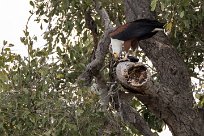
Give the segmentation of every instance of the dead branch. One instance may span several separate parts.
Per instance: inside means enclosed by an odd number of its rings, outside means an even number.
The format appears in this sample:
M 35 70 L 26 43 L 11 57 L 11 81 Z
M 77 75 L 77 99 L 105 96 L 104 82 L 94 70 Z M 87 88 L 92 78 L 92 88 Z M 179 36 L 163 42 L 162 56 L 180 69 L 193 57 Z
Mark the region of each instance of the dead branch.
M 121 63 L 119 63 L 116 68 L 116 73 L 117 77 L 120 82 L 124 87 L 135 91 L 135 93 L 145 93 L 142 91 L 148 88 L 148 83 L 150 79 L 150 75 L 145 65 L 141 63 L 123 62 Z

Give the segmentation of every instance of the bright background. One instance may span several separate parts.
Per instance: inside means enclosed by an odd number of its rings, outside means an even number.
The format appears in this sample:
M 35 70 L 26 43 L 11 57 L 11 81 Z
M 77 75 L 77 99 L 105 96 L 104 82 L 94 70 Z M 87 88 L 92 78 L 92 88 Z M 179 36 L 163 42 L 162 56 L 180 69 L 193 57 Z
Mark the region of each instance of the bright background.
M 27 0 L 1 0 L 0 9 L 0 46 L 1 48 L 3 44 L 3 40 L 5 40 L 15 45 L 12 49 L 13 52 L 18 53 L 24 56 L 27 56 L 27 51 L 26 46 L 22 45 L 22 44 L 20 41 L 20 37 L 23 36 L 23 31 L 25 28 L 26 23 L 29 16 L 30 16 L 29 11 L 32 7 L 29 5 L 29 1 Z M 43 32 L 40 29 L 39 25 L 32 21 L 29 24 L 29 32 L 33 35 L 40 37 Z M 167 129 L 158 135 L 163 136 L 172 136 L 168 129 L 167 127 Z M 43 46 L 43 42 L 42 38 L 38 38 L 38 45 L 35 46 Z
M 15 45 L 12 49 L 12 51 L 20 54 L 24 56 L 27 56 L 27 51 L 26 46 L 23 45 L 20 40 L 20 37 L 24 36 L 23 31 L 27 22 L 28 18 L 30 15 L 29 11 L 32 7 L 29 5 L 29 1 L 27 0 L 1 0 L 0 7 L 0 46 L 1 48 L 3 44 L 3 40 L 9 41 L 7 42 Z M 36 35 L 39 37 L 43 33 L 40 29 L 39 25 L 33 21 L 32 20 L 29 24 L 29 31 L 31 34 L 32 35 Z M 38 46 L 43 46 L 43 42 L 42 38 L 39 38 L 38 42 Z

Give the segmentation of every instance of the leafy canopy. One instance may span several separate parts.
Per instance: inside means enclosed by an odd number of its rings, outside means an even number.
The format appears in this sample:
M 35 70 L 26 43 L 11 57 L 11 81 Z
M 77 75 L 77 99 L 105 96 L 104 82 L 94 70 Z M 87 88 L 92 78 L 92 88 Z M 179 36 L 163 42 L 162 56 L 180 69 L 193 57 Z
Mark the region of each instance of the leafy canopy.
M 91 14 L 97 24 L 99 33 L 98 37 L 102 36 L 104 28 L 102 23 L 100 17 L 95 10 L 92 0 L 33 0 L 29 2 L 33 10 L 30 10 L 31 18 L 35 18 L 35 21 L 39 23 L 39 27 L 46 32 L 42 35 L 47 44 L 42 48 L 36 48 L 32 46 L 38 41 L 38 37 L 31 35 L 28 30 L 28 23 L 24 32 L 24 36 L 20 38 L 21 42 L 27 47 L 28 57 L 23 57 L 16 54 L 12 53 L 10 49 L 13 45 L 4 41 L 0 57 L 0 104 L 0 133 L 6 135 L 12 135 L 16 134 L 21 135 L 60 135 L 64 134 L 77 135 L 97 135 L 99 131 L 103 131 L 109 134 L 117 135 L 119 129 L 121 134 L 130 135 L 134 133 L 139 133 L 133 128 L 129 129 L 120 119 L 111 107 L 106 113 L 101 110 L 99 99 L 95 92 L 90 91 L 90 88 L 78 86 L 76 83 L 77 78 L 85 68 L 86 64 L 90 61 L 94 43 L 93 38 L 90 31 L 85 24 L 85 11 L 89 8 L 92 12 Z M 152 0 L 151 9 L 156 12 L 158 19 L 162 22 L 167 22 L 166 29 L 170 31 L 168 35 L 176 49 L 184 59 L 193 77 L 201 77 L 198 72 L 203 70 L 204 48 L 204 14 L 204 6 L 202 0 Z M 123 24 L 125 21 L 123 0 L 101 0 L 103 6 L 107 11 L 113 24 Z M 153 115 L 140 103 L 134 99 L 132 105 L 139 110 L 149 124 L 151 128 L 157 131 L 161 131 L 161 129 L 164 124 Z M 196 96 L 200 98 L 200 106 L 203 106 L 204 100 L 199 92 Z M 109 71 L 106 67 L 103 72 L 104 76 L 109 79 Z M 195 90 L 200 91 L 204 81 L 200 78 L 200 83 Z M 117 127 L 105 126 L 111 120 L 115 123 Z M 109 63 L 107 55 L 107 60 L 105 65 Z M 142 52 L 139 56 L 143 57 Z

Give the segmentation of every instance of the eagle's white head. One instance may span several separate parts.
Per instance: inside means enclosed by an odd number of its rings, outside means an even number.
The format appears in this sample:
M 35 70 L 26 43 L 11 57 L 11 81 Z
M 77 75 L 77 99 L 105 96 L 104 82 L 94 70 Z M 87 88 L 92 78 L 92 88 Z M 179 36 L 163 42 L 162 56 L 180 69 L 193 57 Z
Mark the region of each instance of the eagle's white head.
M 124 43 L 125 42 L 117 39 L 112 39 L 111 37 L 111 44 L 112 52 L 114 56 L 115 59 L 119 59 L 119 58 L 121 55 L 122 51 L 122 47 Z

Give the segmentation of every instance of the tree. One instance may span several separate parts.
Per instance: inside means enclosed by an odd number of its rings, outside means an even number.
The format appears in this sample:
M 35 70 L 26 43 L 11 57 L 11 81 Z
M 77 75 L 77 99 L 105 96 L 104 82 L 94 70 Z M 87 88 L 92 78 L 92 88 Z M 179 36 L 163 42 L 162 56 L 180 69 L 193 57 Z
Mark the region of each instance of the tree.
M 203 93 L 202 91 L 203 81 L 196 69 L 203 70 L 203 48 L 204 42 L 202 30 L 204 29 L 204 4 L 200 1 L 182 0 L 184 1 L 164 0 L 130 0 L 104 1 L 88 0 L 84 1 L 78 0 L 49 0 L 45 1 L 37 0 L 29 2 L 34 9 L 30 11 L 31 17 L 34 15 L 41 28 L 48 27 L 43 35 L 47 43 L 45 47 L 36 49 L 32 46 L 37 40 L 37 36 L 31 36 L 28 30 L 28 23 L 24 32 L 25 36 L 21 38 L 22 43 L 28 47 L 28 57 L 24 58 L 10 52 L 10 45 L 5 40 L 1 55 L 1 73 L 0 77 L 1 95 L 0 99 L 1 103 L 0 110 L 1 117 L 0 130 L 3 135 L 29 135 L 132 135 L 136 134 L 145 136 L 154 135 L 151 129 L 160 132 L 166 123 L 174 136 L 196 135 L 201 136 L 204 132 L 204 126 Z M 109 51 L 110 37 L 107 35 L 117 26 L 123 23 L 132 21 L 141 18 L 157 19 L 163 22 L 167 22 L 166 28 L 171 32 L 167 35 L 161 32 L 149 39 L 140 42 L 139 46 L 142 50 L 137 51 L 135 55 L 142 59 L 142 63 L 121 62 L 120 64 L 115 63 Z M 193 89 L 191 82 L 190 77 L 195 77 L 199 79 L 200 83 L 197 88 Z M 145 65 L 148 58 L 152 63 L 152 70 Z M 194 92 L 199 99 L 199 103 L 197 105 L 193 97 Z M 142 76 L 144 79 L 138 86 L 138 78 Z M 76 40 L 73 40 L 74 35 Z M 96 32 L 96 25 L 98 28 Z

